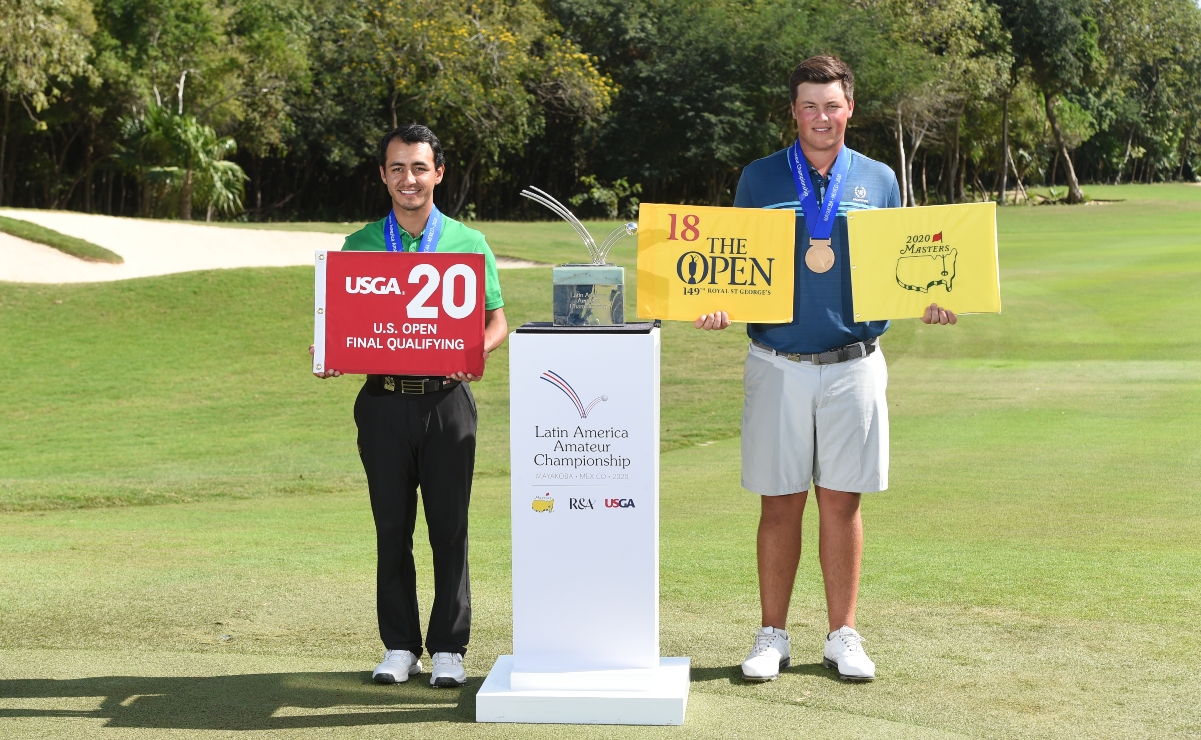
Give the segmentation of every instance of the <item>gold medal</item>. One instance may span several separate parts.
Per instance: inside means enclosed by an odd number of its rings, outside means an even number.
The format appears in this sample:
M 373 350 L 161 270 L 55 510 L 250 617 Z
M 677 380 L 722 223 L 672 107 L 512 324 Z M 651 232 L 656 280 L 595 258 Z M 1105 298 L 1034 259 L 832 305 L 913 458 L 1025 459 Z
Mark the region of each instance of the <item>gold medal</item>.
M 830 245 L 832 239 L 817 239 L 811 238 L 809 247 L 805 254 L 805 262 L 808 268 L 815 273 L 824 273 L 829 271 L 835 263 L 835 254 Z

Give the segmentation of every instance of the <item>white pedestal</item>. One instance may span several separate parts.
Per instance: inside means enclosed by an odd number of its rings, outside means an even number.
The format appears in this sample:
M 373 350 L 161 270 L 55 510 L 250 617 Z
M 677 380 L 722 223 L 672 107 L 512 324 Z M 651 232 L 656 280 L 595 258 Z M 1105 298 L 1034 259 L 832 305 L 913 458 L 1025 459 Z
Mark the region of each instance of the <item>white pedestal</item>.
M 659 329 L 640 332 L 516 332 L 510 336 L 511 492 L 513 575 L 514 655 L 500 658 L 477 696 L 477 721 L 642 724 L 682 724 L 687 700 L 689 673 L 688 658 L 660 658 L 658 593 L 659 457 Z
M 690 662 L 688 658 L 662 658 L 651 683 L 643 690 L 519 690 L 511 688 L 512 656 L 506 655 L 500 657 L 476 696 L 476 714 L 478 722 L 657 725 L 683 725 L 688 700 Z

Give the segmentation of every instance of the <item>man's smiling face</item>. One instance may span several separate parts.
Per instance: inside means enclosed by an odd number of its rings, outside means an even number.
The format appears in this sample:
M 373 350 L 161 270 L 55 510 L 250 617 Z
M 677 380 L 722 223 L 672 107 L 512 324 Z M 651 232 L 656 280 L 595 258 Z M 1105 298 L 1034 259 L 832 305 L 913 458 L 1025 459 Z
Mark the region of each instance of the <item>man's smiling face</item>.
M 835 81 L 828 83 L 803 82 L 797 86 L 797 96 L 792 108 L 792 113 L 797 122 L 799 136 L 804 148 L 813 151 L 826 151 L 840 146 L 843 140 L 847 123 L 853 112 L 854 101 L 848 101 L 840 83 Z
M 381 178 L 387 186 L 394 206 L 406 211 L 421 211 L 432 199 L 435 186 L 442 181 L 445 167 L 434 167 L 435 155 L 429 144 L 422 142 L 407 144 L 398 138 L 392 140 L 387 148 L 386 165 L 380 168 Z

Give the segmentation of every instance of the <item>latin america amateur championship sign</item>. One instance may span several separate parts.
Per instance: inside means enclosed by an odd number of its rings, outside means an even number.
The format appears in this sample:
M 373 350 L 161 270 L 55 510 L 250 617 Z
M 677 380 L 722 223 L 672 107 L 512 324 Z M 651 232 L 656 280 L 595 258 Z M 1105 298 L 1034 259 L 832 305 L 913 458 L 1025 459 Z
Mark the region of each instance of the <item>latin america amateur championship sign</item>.
M 789 323 L 792 319 L 796 214 L 791 210 L 775 210 L 686 206 L 644 203 L 639 206 L 637 280 L 637 311 L 639 318 L 693 321 L 700 315 L 725 310 L 732 320 L 765 323 Z
M 957 313 L 999 313 L 1001 309 L 995 202 L 951 205 L 855 211 L 848 215 L 849 248 L 854 319 L 859 322 L 921 317 L 931 302 Z
M 471 253 L 428 253 L 316 251 L 314 373 L 330 368 L 346 373 L 415 375 L 435 377 L 464 372 L 480 377 L 484 372 L 484 255 Z

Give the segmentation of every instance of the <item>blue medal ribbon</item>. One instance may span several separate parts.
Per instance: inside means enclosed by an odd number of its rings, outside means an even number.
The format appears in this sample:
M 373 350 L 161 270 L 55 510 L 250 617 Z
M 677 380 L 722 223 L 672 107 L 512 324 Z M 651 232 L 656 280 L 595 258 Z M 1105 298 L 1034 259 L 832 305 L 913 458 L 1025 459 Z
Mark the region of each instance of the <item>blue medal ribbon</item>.
M 798 140 L 789 149 L 788 160 L 811 239 L 830 240 L 841 199 L 841 195 L 850 165 L 850 158 L 846 146 L 842 147 L 829 173 L 829 184 L 821 205 L 817 203 L 816 192 L 811 181 L 808 164 L 803 155 Z
M 438 244 L 444 221 L 443 216 L 434 204 L 427 220 L 421 241 L 417 252 L 435 252 Z M 387 251 L 392 252 L 405 252 L 400 236 L 400 229 L 393 210 L 390 210 L 384 225 L 384 232 Z

